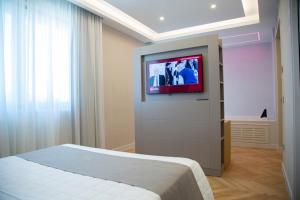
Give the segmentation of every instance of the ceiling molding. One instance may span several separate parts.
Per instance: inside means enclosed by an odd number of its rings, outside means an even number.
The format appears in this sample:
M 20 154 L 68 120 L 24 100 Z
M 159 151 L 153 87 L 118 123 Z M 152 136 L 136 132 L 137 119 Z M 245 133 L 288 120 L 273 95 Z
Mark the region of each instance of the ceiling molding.
M 150 28 L 127 14 L 119 9 L 115 7 L 103 0 L 67 0 L 93 13 L 102 17 L 109 22 L 113 22 L 123 27 L 119 28 L 124 30 L 124 28 L 129 29 L 133 36 L 145 42 L 153 42 L 171 39 L 203 33 L 204 33 L 238 27 L 248 25 L 255 24 L 260 22 L 259 17 L 258 0 L 240 0 L 242 1 L 245 17 L 243 17 L 227 20 L 212 23 L 189 27 L 161 33 L 156 32 Z

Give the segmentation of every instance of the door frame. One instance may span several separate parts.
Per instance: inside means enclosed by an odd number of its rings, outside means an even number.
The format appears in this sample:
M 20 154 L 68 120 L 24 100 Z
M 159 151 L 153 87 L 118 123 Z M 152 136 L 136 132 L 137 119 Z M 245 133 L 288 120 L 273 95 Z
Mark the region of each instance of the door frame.
M 283 68 L 281 60 L 281 54 L 280 33 L 280 20 L 278 20 L 276 26 L 273 44 L 274 44 L 274 57 L 275 69 L 275 90 L 276 98 L 275 102 L 276 106 L 276 124 L 278 136 L 278 145 L 279 149 L 283 150 L 285 142 L 284 141 L 284 134 L 283 109 L 284 94 L 283 85 L 284 84 L 282 76 L 283 70 Z

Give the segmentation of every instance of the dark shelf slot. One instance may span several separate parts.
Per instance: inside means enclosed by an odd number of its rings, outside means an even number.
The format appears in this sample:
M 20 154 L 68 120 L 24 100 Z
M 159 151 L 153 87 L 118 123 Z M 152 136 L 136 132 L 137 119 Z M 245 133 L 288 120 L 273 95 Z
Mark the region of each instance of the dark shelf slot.
M 221 119 L 224 119 L 224 101 L 222 102 L 220 102 L 221 115 Z
M 220 82 L 221 82 L 225 81 L 223 79 L 223 66 L 222 68 L 220 64 L 219 71 Z
M 224 163 L 224 140 L 221 140 L 221 162 L 223 166 Z
M 221 121 L 221 137 L 224 137 L 224 121 Z
M 222 64 L 223 62 L 223 58 L 222 47 L 219 46 L 219 60 Z
M 224 100 L 224 88 L 223 84 L 220 84 L 220 100 Z

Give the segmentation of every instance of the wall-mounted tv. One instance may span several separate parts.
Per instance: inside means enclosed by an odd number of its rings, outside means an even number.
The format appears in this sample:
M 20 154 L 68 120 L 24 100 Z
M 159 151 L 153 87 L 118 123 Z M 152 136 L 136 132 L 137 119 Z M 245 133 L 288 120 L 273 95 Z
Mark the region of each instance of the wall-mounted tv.
M 189 56 L 179 57 L 158 60 L 146 61 L 146 80 L 147 94 L 159 94 L 182 93 L 186 93 L 203 92 L 203 58 L 202 54 Z

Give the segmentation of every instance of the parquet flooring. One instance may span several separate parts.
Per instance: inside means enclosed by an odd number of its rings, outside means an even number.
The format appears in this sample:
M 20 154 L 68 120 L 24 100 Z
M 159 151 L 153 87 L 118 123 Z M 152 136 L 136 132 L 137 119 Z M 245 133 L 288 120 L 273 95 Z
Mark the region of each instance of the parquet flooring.
M 247 148 L 240 148 L 234 147 L 232 150 L 232 157 L 230 166 L 223 172 L 222 177 L 207 177 L 210 183 L 216 200 L 284 200 L 289 199 L 281 167 L 281 163 L 282 157 L 280 152 L 276 150 L 255 149 Z
M 282 156 L 280 152 L 276 150 L 262 149 L 242 148 L 232 147 L 231 163 L 230 166 L 223 172 L 222 177 L 208 177 L 211 186 L 216 200 L 287 200 L 289 199 L 281 167 Z M 135 152 L 133 148 L 128 152 Z

